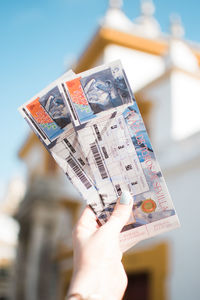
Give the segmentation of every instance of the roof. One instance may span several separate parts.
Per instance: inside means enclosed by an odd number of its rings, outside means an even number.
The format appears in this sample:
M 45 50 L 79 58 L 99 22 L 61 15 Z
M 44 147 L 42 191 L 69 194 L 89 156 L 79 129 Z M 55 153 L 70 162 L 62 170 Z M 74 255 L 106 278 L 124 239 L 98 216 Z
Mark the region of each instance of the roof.
M 118 45 L 123 47 L 148 53 L 160 56 L 164 55 L 168 50 L 169 44 L 169 40 L 165 38 L 152 39 L 124 32 L 115 29 L 100 27 L 99 28 L 78 60 L 78 62 L 74 69 L 75 72 L 78 73 L 83 71 L 92 67 L 100 56 L 103 50 L 107 45 L 112 44 Z M 200 66 L 200 49 L 193 48 L 192 50 L 198 60 Z

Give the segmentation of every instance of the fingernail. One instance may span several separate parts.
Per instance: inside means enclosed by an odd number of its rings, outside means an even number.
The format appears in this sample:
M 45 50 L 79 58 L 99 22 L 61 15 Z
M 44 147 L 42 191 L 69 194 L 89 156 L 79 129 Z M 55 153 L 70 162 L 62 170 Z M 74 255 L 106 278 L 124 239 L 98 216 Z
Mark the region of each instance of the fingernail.
M 119 200 L 120 204 L 122 204 L 129 205 L 132 200 L 132 197 L 129 191 L 123 191 L 121 197 L 120 198 L 120 202 Z

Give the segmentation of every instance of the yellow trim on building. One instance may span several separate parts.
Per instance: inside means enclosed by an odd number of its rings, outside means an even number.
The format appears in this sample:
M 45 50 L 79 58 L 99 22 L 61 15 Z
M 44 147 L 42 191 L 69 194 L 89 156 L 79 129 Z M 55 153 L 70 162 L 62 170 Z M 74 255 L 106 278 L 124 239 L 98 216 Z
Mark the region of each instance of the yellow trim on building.
M 139 51 L 149 53 L 149 54 L 161 56 L 167 53 L 169 45 L 168 41 L 163 39 L 151 39 L 119 31 L 114 29 L 108 28 L 100 27 L 94 36 L 89 43 L 79 60 L 74 70 L 77 73 L 81 72 L 94 66 L 95 63 L 100 56 L 103 50 L 108 44 L 112 44 Z M 193 52 L 197 58 L 199 64 L 200 66 L 200 51 L 193 49 Z
M 200 49 L 198 52 L 195 48 L 195 50 L 193 50 L 193 52 L 195 55 L 198 61 L 199 67 L 200 65 Z
M 165 288 L 166 280 L 165 280 L 168 274 L 168 244 L 162 243 L 150 248 L 145 249 L 147 250 L 142 250 L 124 255 L 122 262 L 123 262 L 127 274 L 136 274 L 144 272 L 148 272 L 150 283 L 149 285 L 150 289 L 149 291 L 150 295 L 150 300 L 166 300 L 167 297 Z
M 116 30 L 115 29 L 105 28 L 101 27 L 97 32 L 89 43 L 88 47 L 84 51 L 77 64 L 74 71 L 77 73 L 81 72 L 92 67 L 102 52 L 103 49 L 109 44 L 113 44 L 140 51 L 156 55 L 163 55 L 167 51 L 168 47 L 168 43 L 163 40 L 154 40 L 134 35 Z
M 163 55 L 168 49 L 168 44 L 166 41 L 146 38 L 127 33 L 114 30 L 115 29 L 102 28 L 100 32 L 103 39 L 107 41 L 107 43 L 115 44 L 121 46 L 132 49 L 156 55 Z
M 39 140 L 37 136 L 32 132 L 28 134 L 28 136 L 18 153 L 18 155 L 21 159 L 25 158 L 25 157 L 35 143 L 39 143 Z

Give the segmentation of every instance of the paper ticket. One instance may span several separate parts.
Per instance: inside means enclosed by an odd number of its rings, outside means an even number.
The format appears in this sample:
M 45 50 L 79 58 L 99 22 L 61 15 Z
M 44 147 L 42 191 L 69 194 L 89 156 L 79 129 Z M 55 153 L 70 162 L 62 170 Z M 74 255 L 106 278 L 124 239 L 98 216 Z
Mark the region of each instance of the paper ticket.
M 133 209 L 129 221 L 124 227 L 120 236 L 121 246 L 124 251 L 140 240 L 147 238 L 179 226 L 179 221 L 150 141 L 135 99 L 120 61 L 116 61 L 109 64 L 94 68 L 85 72 L 78 74 L 69 71 L 18 109 L 62 169 L 93 210 L 102 224 L 106 222 L 110 216 L 118 199 L 124 190 L 128 190 L 133 198 Z
M 95 186 L 91 170 L 80 146 L 75 129 L 74 128 L 71 121 L 71 115 L 66 104 L 66 96 L 62 86 L 62 80 L 66 80 L 72 76 L 73 72 L 69 71 L 51 84 L 22 106 L 19 108 L 20 112 L 33 130 L 59 165 L 63 170 L 66 175 L 85 199 L 90 200 L 91 204 L 95 209 L 95 213 L 100 213 L 102 210 L 102 205 L 100 200 L 99 202 L 99 195 Z
M 70 100 L 70 104 L 73 108 L 76 119 L 73 119 L 81 146 L 90 166 L 96 186 L 104 207 L 101 213 L 97 213 L 99 219 L 103 224 L 108 219 L 112 212 L 118 198 L 124 190 L 129 190 L 134 199 L 133 212 L 132 218 L 124 228 L 122 234 L 123 240 L 133 240 L 134 232 L 143 231 L 138 235 L 136 234 L 135 240 L 140 240 L 157 233 L 157 229 L 151 225 L 162 220 L 167 220 L 166 225 L 162 225 L 163 231 L 178 227 L 180 224 L 158 163 L 153 150 L 140 113 L 136 101 L 134 97 L 122 66 L 120 62 L 117 61 L 108 65 L 95 68 L 79 74 L 72 80 L 65 82 L 65 86 Z

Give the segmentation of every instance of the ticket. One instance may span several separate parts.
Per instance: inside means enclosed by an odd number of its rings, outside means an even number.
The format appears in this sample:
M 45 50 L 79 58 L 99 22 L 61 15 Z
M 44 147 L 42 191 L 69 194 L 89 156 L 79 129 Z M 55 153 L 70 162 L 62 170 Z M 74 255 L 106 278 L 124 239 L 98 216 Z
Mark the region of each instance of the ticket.
M 72 76 L 73 72 L 69 71 L 51 84 L 18 109 L 33 130 L 64 172 L 80 193 L 95 209 L 95 213 L 100 213 L 102 210 L 102 206 L 97 189 L 94 183 L 93 175 L 86 159 L 80 146 L 76 132 L 71 121 L 71 115 L 68 109 L 65 91 L 62 89 L 62 81 L 66 80 Z
M 19 109 L 23 116 L 70 180 L 93 210 L 102 224 L 106 222 L 112 213 L 117 200 L 123 192 L 128 190 L 133 198 L 133 209 L 129 220 L 122 230 L 120 240 L 122 251 L 126 250 L 139 241 L 179 226 L 179 221 L 160 168 L 150 141 L 138 107 L 122 65 L 120 61 L 116 61 L 109 64 L 94 68 L 79 74 L 75 74 L 70 70 L 26 103 Z
M 127 78 L 120 62 L 118 61 L 104 66 L 98 67 L 76 75 L 72 80 L 64 82 L 69 98 L 70 104 L 73 108 L 76 119 L 73 120 L 83 152 L 88 161 L 103 207 L 103 211 L 97 213 L 99 219 L 102 224 L 107 221 L 111 214 L 118 198 L 124 190 L 129 190 L 134 200 L 132 215 L 128 223 L 124 227 L 121 234 L 123 249 L 138 241 L 154 235 L 161 232 L 178 227 L 179 223 L 175 210 L 159 165 L 157 161 L 144 124 L 135 99 L 130 88 Z

